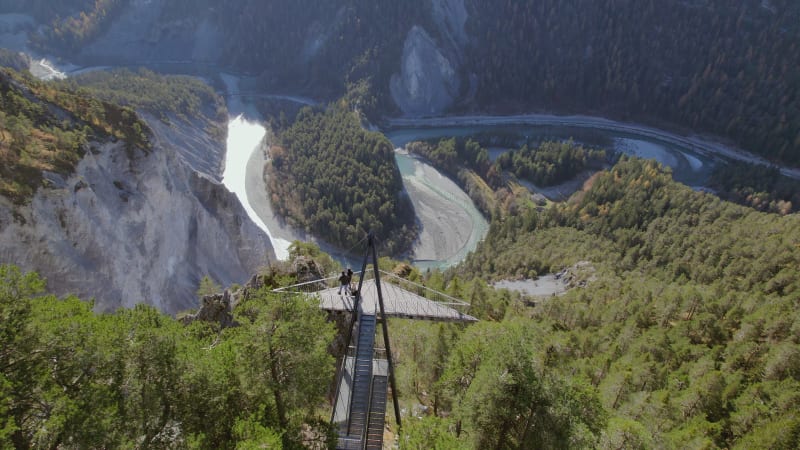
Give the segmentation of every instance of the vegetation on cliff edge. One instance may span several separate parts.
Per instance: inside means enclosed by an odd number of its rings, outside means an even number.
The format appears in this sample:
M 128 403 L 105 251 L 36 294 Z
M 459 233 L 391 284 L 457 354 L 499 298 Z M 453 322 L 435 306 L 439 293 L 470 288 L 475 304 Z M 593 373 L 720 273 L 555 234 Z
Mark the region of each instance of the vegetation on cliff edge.
M 205 82 L 195 77 L 174 75 L 161 75 L 147 69 L 141 68 L 135 71 L 126 69 L 100 70 L 84 73 L 59 82 L 60 85 L 73 91 L 79 91 L 88 96 L 96 97 L 115 104 L 145 111 L 167 121 L 171 114 L 187 122 L 202 115 L 223 122 L 226 118 L 226 110 L 224 100 Z
M 584 288 L 574 288 L 563 296 L 544 299 L 533 310 L 512 302 L 497 326 L 511 337 L 521 325 L 531 336 L 515 342 L 532 354 L 531 368 L 558 379 L 562 385 L 581 385 L 596 395 L 609 420 L 586 447 L 627 448 L 796 448 L 800 442 L 800 424 L 796 412 L 800 391 L 800 315 L 796 312 L 800 293 L 800 224 L 796 215 L 765 214 L 694 191 L 671 180 L 671 175 L 655 162 L 623 158 L 614 168 L 601 174 L 586 192 L 577 193 L 570 202 L 495 220 L 485 241 L 466 261 L 438 283 L 471 302 L 481 318 L 481 309 L 505 304 L 478 293 L 487 288 L 469 282 L 473 277 L 512 278 L 551 273 L 587 260 L 596 270 L 583 276 Z M 455 433 L 469 423 L 468 439 L 483 435 L 485 422 L 473 420 L 459 397 L 448 396 L 448 377 L 435 377 L 428 368 L 420 379 L 433 379 L 420 387 L 428 392 L 443 389 L 439 403 L 453 402 L 451 412 L 444 411 L 431 427 Z M 544 404 L 546 411 L 559 411 L 557 404 L 538 401 L 527 405 L 506 404 L 506 428 L 519 431 L 505 435 L 494 432 L 490 445 L 505 448 L 527 443 L 538 422 L 526 422 L 543 414 L 530 409 Z M 472 385 L 479 380 L 460 347 L 468 336 L 481 335 L 480 327 L 471 327 L 453 345 L 447 364 L 456 364 L 467 378 L 466 392 L 500 391 L 506 384 L 505 369 L 487 374 L 491 388 Z M 474 359 L 480 371 L 485 358 Z M 579 403 L 572 405 L 573 411 L 584 411 Z M 489 347 L 498 339 L 484 339 Z
M 71 174 L 84 153 L 90 140 L 122 139 L 130 148 L 149 149 L 148 128 L 131 109 L 107 103 L 85 95 L 60 88 L 54 83 L 38 81 L 28 76 L 4 68 L 0 74 L 0 194 L 19 204 L 27 202 L 42 183 L 42 171 L 48 171 L 66 175 Z

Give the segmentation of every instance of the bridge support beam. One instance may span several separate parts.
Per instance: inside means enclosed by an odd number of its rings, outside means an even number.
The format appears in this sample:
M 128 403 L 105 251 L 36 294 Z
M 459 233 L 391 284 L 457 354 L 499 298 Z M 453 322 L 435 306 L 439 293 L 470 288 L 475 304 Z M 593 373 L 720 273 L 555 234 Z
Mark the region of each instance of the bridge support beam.
M 385 311 L 380 281 L 380 272 L 378 266 L 378 260 L 376 250 L 374 243 L 374 234 L 370 232 L 368 238 L 368 244 L 372 250 L 374 274 L 380 310 L 380 319 L 382 326 L 385 347 L 387 354 L 389 377 L 396 421 L 399 429 L 401 426 L 401 420 L 399 408 L 398 395 L 394 372 L 392 352 L 390 346 L 387 319 Z

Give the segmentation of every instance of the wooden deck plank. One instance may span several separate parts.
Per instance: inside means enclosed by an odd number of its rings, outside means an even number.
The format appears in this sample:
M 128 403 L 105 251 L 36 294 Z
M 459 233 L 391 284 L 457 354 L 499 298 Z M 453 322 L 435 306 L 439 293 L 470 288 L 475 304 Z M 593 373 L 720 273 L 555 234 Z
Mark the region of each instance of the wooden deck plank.
M 467 314 L 462 313 L 446 304 L 438 303 L 416 294 L 391 283 L 381 283 L 385 312 L 388 317 L 394 317 L 443 321 L 473 322 L 478 320 Z M 352 311 L 354 303 L 354 297 L 349 295 L 338 295 L 338 288 L 330 288 L 311 294 L 319 297 L 320 308 L 331 311 Z M 374 279 L 364 281 L 362 288 L 362 298 L 361 311 L 366 314 L 377 314 L 379 310 L 377 290 Z

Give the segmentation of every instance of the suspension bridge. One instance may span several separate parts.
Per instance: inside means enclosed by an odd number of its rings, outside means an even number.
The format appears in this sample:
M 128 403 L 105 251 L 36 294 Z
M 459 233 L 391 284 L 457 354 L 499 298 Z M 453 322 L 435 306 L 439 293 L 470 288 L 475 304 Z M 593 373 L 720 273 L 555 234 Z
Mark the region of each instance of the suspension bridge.
M 338 365 L 335 396 L 332 407 L 331 421 L 339 435 L 337 449 L 347 450 L 382 449 L 386 409 L 390 391 L 397 426 L 402 426 L 387 323 L 388 318 L 399 318 L 453 322 L 477 322 L 476 318 L 466 314 L 468 303 L 379 269 L 373 236 L 369 234 L 367 241 L 367 249 L 361 271 L 354 274 L 357 279 L 357 288 L 340 292 L 337 276 L 277 289 L 277 292 L 300 294 L 311 297 L 319 302 L 320 308 L 335 313 L 347 313 L 351 315 L 347 333 L 347 349 Z M 376 333 L 378 325 L 382 326 L 383 346 L 376 346 Z M 373 271 L 367 272 L 367 266 L 371 256 Z

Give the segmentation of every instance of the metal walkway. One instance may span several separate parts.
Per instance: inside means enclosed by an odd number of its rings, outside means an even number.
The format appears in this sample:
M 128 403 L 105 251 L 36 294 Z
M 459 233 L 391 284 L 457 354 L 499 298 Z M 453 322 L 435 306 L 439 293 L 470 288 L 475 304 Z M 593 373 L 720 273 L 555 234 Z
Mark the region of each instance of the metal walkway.
M 381 450 L 382 446 L 384 430 L 385 414 L 387 402 L 388 378 L 386 375 L 374 375 L 372 383 L 369 416 L 366 433 L 366 439 L 365 448 L 369 450 L 372 449 Z
M 440 293 L 438 301 L 416 293 L 415 291 L 430 295 L 427 291 L 436 292 L 418 284 L 412 287 L 413 291 L 392 282 L 382 282 L 383 301 L 386 303 L 384 312 L 387 317 L 417 319 L 439 321 L 473 322 L 477 319 L 456 309 L 463 309 L 469 305 Z M 353 305 L 353 299 L 346 296 L 338 296 L 336 288 L 330 288 L 315 293 L 320 299 L 320 308 L 331 311 L 352 311 Z M 369 279 L 364 281 L 361 291 L 361 307 L 365 314 L 380 314 L 375 279 Z M 394 281 L 397 277 L 390 273 L 382 272 L 382 278 Z M 413 283 L 400 279 L 406 284 Z
M 402 426 L 387 320 L 392 317 L 441 321 L 474 322 L 478 320 L 465 313 L 470 304 L 442 293 L 378 269 L 376 250 L 372 234 L 370 234 L 362 270 L 354 274 L 358 287 L 353 294 L 339 294 L 338 276 L 311 281 L 273 290 L 288 295 L 298 294 L 318 303 L 321 309 L 333 312 L 351 313 L 348 327 L 347 348 L 337 372 L 336 390 L 331 421 L 339 436 L 336 449 L 349 450 L 382 449 L 389 388 L 391 390 L 395 421 L 398 428 Z M 375 349 L 375 337 L 378 324 L 382 327 L 383 349 Z M 367 264 L 371 255 L 373 271 L 367 272 Z
M 374 342 L 376 319 L 374 315 L 362 315 L 359 321 L 359 329 L 354 372 L 348 424 L 346 436 L 363 436 L 369 410 L 369 400 L 371 388 Z
M 374 358 L 374 340 L 377 321 L 375 315 L 362 314 L 357 325 L 358 331 L 356 339 L 355 357 L 346 358 L 343 365 L 343 373 L 338 390 L 339 394 L 334 412 L 333 422 L 340 434 L 338 449 L 382 449 L 385 413 L 387 402 L 388 379 L 385 364 Z
M 382 294 L 385 307 L 383 313 L 390 318 L 405 318 L 423 320 L 455 322 L 477 322 L 476 318 L 464 312 L 469 308 L 469 304 L 440 292 L 402 278 L 388 272 L 380 271 Z M 355 305 L 355 297 L 351 295 L 339 295 L 337 276 L 314 281 L 275 290 L 279 292 L 290 293 L 301 293 L 317 298 L 321 309 L 334 312 L 352 312 Z M 361 288 L 361 297 L 359 307 L 365 314 L 380 314 L 377 284 L 371 273 L 366 273 Z M 354 276 L 360 281 L 360 272 L 356 272 Z

